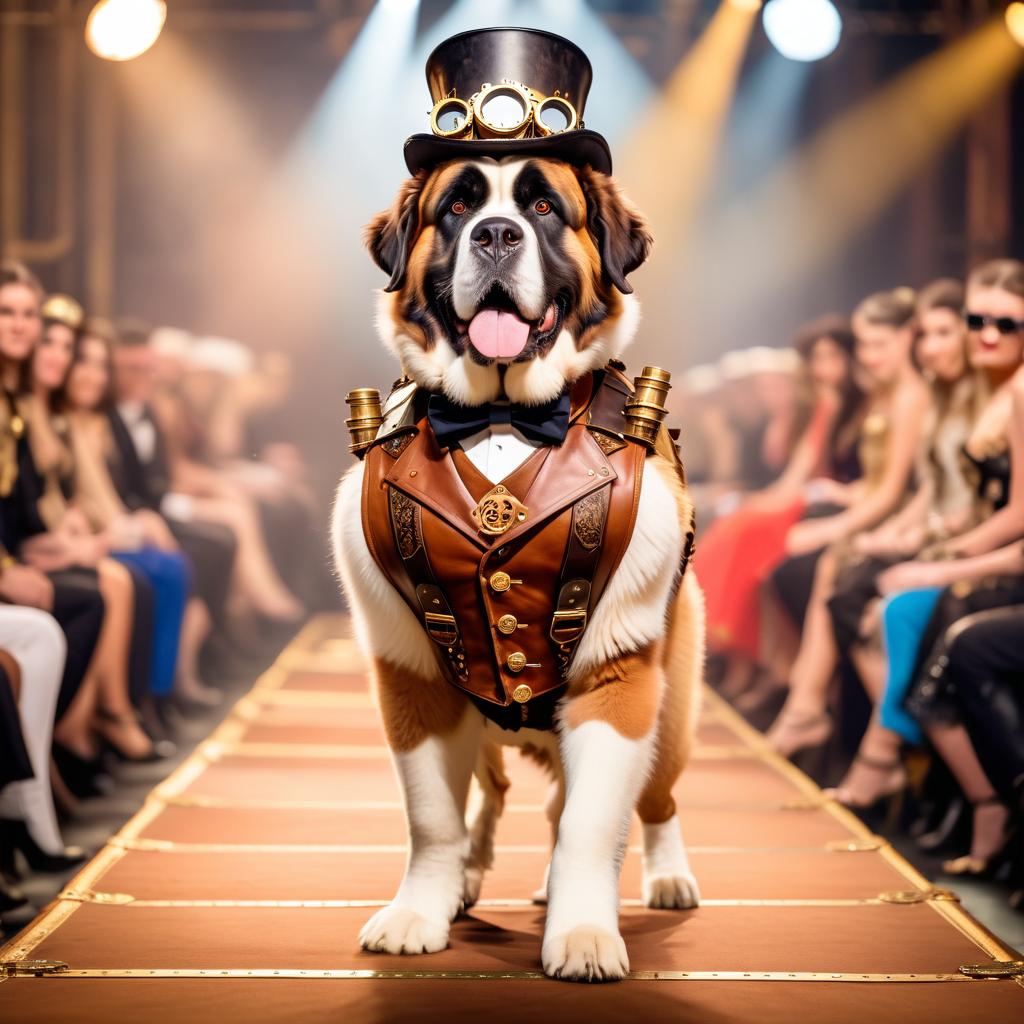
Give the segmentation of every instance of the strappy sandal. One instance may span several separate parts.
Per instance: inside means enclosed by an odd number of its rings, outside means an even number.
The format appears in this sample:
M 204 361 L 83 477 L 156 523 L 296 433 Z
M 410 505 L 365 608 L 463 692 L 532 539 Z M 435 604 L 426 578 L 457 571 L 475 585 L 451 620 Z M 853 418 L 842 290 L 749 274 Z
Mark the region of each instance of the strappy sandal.
M 883 760 L 859 753 L 853 759 L 854 764 L 860 764 L 880 773 L 888 773 L 890 777 L 889 783 L 884 786 L 873 799 L 865 802 L 856 799 L 850 787 L 842 784 L 824 790 L 824 795 L 850 809 L 860 811 L 872 810 L 881 804 L 902 794 L 906 788 L 907 780 L 902 761 L 898 758 L 891 760 Z
M 801 750 L 818 747 L 825 743 L 831 736 L 833 728 L 831 716 L 825 709 L 817 714 L 803 715 L 783 710 L 767 733 L 766 738 L 771 747 L 784 756 L 789 757 Z
M 969 854 L 943 862 L 942 871 L 947 875 L 986 878 L 992 878 L 1008 860 L 1012 847 L 1016 829 L 1012 824 L 1012 816 L 1008 816 L 1004 829 L 1002 841 L 996 851 L 987 858 L 977 858 Z M 1001 805 L 1009 812 L 1003 799 L 997 793 L 977 801 L 971 801 L 971 806 L 975 811 L 978 807 Z

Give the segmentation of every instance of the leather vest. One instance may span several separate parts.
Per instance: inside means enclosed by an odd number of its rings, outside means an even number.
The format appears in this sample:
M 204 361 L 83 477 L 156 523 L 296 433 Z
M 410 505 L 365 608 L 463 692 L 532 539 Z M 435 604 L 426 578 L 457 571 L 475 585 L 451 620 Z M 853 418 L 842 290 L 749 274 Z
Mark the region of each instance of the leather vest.
M 566 685 L 564 674 L 592 613 L 631 539 L 648 448 L 624 435 L 623 407 L 633 388 L 616 363 L 579 378 L 571 387 L 570 423 L 562 446 L 542 445 L 498 484 L 486 479 L 460 447 L 440 448 L 424 412 L 428 393 L 403 379 L 393 387 L 375 443 L 366 450 L 362 500 L 363 530 L 371 555 L 434 640 L 448 681 L 465 692 L 483 713 L 505 728 L 550 728 L 552 712 Z M 678 470 L 683 472 L 674 446 L 669 442 Z

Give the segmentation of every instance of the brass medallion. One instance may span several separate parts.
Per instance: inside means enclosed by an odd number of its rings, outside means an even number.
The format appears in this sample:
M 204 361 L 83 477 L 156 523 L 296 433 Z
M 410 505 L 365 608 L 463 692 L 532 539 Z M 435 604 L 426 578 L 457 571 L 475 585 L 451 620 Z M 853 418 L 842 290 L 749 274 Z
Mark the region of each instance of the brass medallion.
M 503 592 L 509 589 L 511 582 L 511 578 L 508 573 L 501 571 L 497 571 L 489 577 L 489 586 L 496 592 Z
M 471 515 L 479 530 L 486 534 L 496 536 L 504 533 L 513 526 L 526 520 L 528 509 L 502 485 L 497 485 L 481 498 Z
M 532 696 L 532 690 L 527 684 L 521 684 L 514 689 L 512 696 L 514 701 L 523 704 L 530 700 Z
M 518 625 L 518 622 L 515 616 L 510 614 L 501 615 L 497 623 L 497 627 L 499 631 L 505 634 L 509 634 L 514 633 Z
M 526 656 L 523 652 L 514 652 L 507 656 L 506 663 L 509 669 L 514 672 L 521 671 L 525 666 L 527 661 Z
M 928 898 L 928 894 L 918 890 L 898 890 L 880 893 L 878 899 L 883 902 L 894 904 L 914 904 L 923 902 Z

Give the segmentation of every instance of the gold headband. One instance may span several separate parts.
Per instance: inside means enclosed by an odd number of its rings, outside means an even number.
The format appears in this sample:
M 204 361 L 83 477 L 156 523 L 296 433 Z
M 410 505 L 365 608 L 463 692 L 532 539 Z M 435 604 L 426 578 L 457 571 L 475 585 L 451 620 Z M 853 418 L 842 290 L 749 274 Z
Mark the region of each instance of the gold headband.
M 584 127 L 568 97 L 557 91 L 549 97 L 512 79 L 504 79 L 497 83 L 486 83 L 466 101 L 452 93 L 438 101 L 430 112 L 431 131 L 438 137 L 464 140 L 544 137 Z
M 44 320 L 60 323 L 76 331 L 80 329 L 84 321 L 84 310 L 78 302 L 69 296 L 61 294 L 54 294 L 47 297 L 41 308 L 41 315 Z

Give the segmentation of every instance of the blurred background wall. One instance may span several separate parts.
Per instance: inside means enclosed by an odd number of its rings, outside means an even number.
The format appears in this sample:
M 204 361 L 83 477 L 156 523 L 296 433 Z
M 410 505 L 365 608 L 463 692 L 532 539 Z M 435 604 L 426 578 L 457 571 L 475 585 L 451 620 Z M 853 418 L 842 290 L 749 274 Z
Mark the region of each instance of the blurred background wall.
M 0 0 L 0 248 L 31 263 L 48 288 L 76 294 L 94 314 L 136 316 L 291 354 L 297 383 L 292 408 L 295 432 L 314 455 L 324 491 L 347 462 L 343 394 L 356 385 L 387 388 L 399 370 L 373 334 L 374 290 L 384 282 L 361 246 L 362 225 L 389 202 L 403 176 L 402 141 L 427 127 L 429 100 L 422 69 L 431 47 L 454 31 L 491 24 L 534 25 L 569 35 L 588 52 L 596 73 L 585 121 L 609 137 L 623 187 L 651 217 L 657 245 L 651 263 L 635 276 L 646 318 L 629 360 L 680 369 L 740 346 L 785 344 L 800 322 L 829 310 L 847 310 L 869 290 L 961 273 L 982 257 L 1024 253 L 1024 50 L 1006 30 L 1004 3 L 973 0 L 839 1 L 843 32 L 836 51 L 817 63 L 788 60 L 770 44 L 752 0 L 170 0 L 165 28 L 154 46 L 134 61 L 103 61 L 84 44 L 83 29 L 94 0 Z

